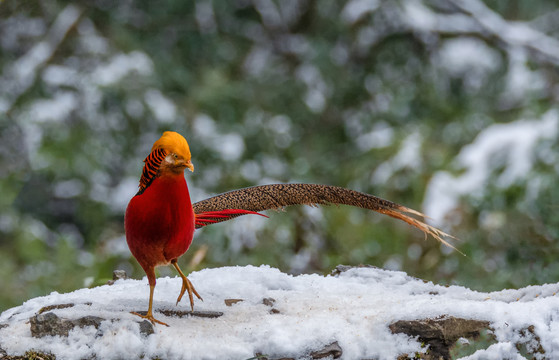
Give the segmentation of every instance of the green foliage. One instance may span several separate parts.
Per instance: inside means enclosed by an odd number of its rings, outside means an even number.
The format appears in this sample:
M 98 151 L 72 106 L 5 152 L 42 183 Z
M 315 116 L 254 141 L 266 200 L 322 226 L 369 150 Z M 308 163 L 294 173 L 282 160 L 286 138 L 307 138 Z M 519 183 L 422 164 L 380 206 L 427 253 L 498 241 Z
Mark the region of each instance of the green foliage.
M 127 250 L 122 225 L 126 202 L 134 193 L 145 155 L 163 130 L 174 130 L 186 135 L 197 171 L 186 175 L 194 201 L 215 193 L 262 183 L 296 181 L 339 185 L 371 193 L 420 210 L 437 175 L 444 171 L 455 178 L 469 171 L 458 155 L 494 124 L 510 124 L 554 116 L 559 58 L 541 52 L 536 44 L 509 43 L 508 31 L 494 33 L 481 27 L 473 12 L 443 2 L 394 0 L 357 13 L 349 11 L 359 2 L 284 2 L 138 1 L 132 2 L 7 0 L 0 3 L 0 27 L 5 30 L 1 45 L 0 134 L 0 241 L 1 311 L 31 297 L 105 283 L 115 268 L 125 268 L 133 278 L 144 274 Z M 328 272 L 336 265 L 366 263 L 396 269 L 437 283 L 459 284 L 482 290 L 557 281 L 558 229 L 558 139 L 541 137 L 530 151 L 528 173 L 503 187 L 498 179 L 510 169 L 506 151 L 486 154 L 490 167 L 488 180 L 472 193 L 459 195 L 457 205 L 436 222 L 462 240 L 454 243 L 468 256 L 449 251 L 401 222 L 347 207 L 315 209 L 294 208 L 270 214 L 270 219 L 245 218 L 201 230 L 184 261 L 205 245 L 210 246 L 205 259 L 190 270 L 223 265 L 268 264 L 292 272 Z M 487 0 L 483 10 L 506 20 L 525 21 L 556 47 L 558 33 L 544 15 L 557 7 L 552 0 L 538 0 L 531 3 Z M 42 43 L 52 47 L 49 58 L 32 57 Z M 453 14 L 470 26 L 462 30 L 448 15 Z M 439 27 L 429 28 L 429 15 L 437 18 Z M 26 64 L 29 77 L 17 64 Z M 173 274 L 171 270 L 160 269 L 160 274 Z

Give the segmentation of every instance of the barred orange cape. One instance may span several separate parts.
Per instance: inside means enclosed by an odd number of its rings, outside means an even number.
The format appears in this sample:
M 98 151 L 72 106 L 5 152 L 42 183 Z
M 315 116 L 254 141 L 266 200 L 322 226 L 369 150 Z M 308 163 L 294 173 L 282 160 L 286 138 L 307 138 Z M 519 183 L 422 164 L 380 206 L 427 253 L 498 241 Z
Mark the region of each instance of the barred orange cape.
M 156 148 L 146 157 L 144 161 L 144 165 L 142 175 L 140 179 L 139 191 L 136 195 L 141 194 L 150 184 L 156 176 L 162 163 L 168 152 L 161 148 Z

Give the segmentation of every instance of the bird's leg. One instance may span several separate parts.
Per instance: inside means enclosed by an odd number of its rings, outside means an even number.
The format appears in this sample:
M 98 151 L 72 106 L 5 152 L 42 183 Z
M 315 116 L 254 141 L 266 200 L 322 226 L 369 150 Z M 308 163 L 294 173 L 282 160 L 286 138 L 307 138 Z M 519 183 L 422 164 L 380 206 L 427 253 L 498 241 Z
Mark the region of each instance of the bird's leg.
M 153 273 L 153 277 L 150 277 L 148 272 L 145 272 L 148 274 L 148 278 L 150 285 L 150 293 L 148 309 L 146 315 L 141 314 L 136 312 L 132 312 L 130 313 L 140 317 L 149 320 L 154 326 L 156 322 L 157 323 L 162 325 L 169 326 L 169 325 L 165 323 L 154 318 L 152 310 L 153 300 L 155 285 L 155 273 Z
M 193 297 L 193 293 L 199 299 L 203 301 L 202 297 L 199 295 L 190 281 L 183 273 L 179 267 L 176 259 L 175 259 L 171 261 L 172 264 L 178 272 L 183 281 L 181 291 L 179 295 L 177 300 L 177 304 L 179 303 L 183 296 L 186 290 L 188 292 L 191 308 L 192 311 L 193 309 L 194 304 Z

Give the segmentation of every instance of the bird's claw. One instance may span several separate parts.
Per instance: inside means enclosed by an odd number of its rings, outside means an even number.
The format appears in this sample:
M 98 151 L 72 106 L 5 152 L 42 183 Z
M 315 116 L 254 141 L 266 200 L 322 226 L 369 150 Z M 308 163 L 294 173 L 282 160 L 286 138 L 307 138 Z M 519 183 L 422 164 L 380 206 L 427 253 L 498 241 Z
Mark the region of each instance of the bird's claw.
M 194 306 L 193 293 L 199 300 L 203 301 L 202 297 L 199 295 L 190 281 L 186 276 L 184 277 L 181 276 L 183 281 L 181 291 L 178 297 L 176 304 L 178 305 L 178 304 L 182 298 L 185 292 L 188 291 L 189 298 L 192 311 Z
M 164 325 L 168 327 L 170 326 L 168 324 L 158 320 L 154 318 L 152 313 L 148 311 L 145 315 L 135 312 L 131 312 L 131 314 L 138 316 L 149 321 L 154 325 L 157 323 L 158 324 Z

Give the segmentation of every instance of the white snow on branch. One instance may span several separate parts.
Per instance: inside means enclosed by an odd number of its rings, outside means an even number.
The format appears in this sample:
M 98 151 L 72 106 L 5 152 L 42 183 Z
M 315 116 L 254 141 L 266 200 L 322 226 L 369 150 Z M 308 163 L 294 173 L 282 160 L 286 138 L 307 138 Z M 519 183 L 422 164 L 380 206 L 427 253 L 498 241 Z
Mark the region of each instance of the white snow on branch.
M 465 170 L 457 177 L 446 171 L 440 171 L 434 175 L 427 188 L 423 211 L 431 217 L 442 222 L 445 216 L 458 206 L 460 198 L 467 195 L 477 197 L 483 196 L 490 181 L 495 177 L 495 184 L 501 188 L 506 188 L 518 182 L 526 179 L 534 165 L 536 145 L 543 140 L 555 140 L 559 134 L 559 115 L 557 111 L 551 109 L 539 120 L 521 120 L 505 124 L 497 124 L 490 126 L 481 132 L 471 144 L 464 147 L 455 159 L 456 168 Z
M 65 7 L 58 15 L 51 27 L 47 31 L 42 41 L 38 42 L 21 57 L 5 68 L 0 79 L 0 112 L 5 111 L 9 111 L 11 107 L 21 95 L 25 93 L 33 84 L 40 71 L 47 63 L 66 37 L 68 33 L 77 23 L 82 13 L 80 9 L 74 5 L 70 4 Z
M 376 0 L 350 0 L 344 7 L 341 13 L 341 16 L 344 21 L 350 24 L 353 24 L 372 12 L 377 9 L 380 5 L 380 1 Z
M 97 67 L 92 73 L 91 77 L 93 82 L 101 86 L 109 86 L 117 83 L 130 74 L 135 72 L 142 76 L 150 75 L 153 71 L 153 64 L 149 56 L 142 52 L 138 51 L 133 51 L 128 54 L 123 54 L 121 53 L 114 56 L 108 64 L 103 64 Z
M 481 0 L 451 0 L 449 1 L 476 20 L 488 35 L 497 37 L 512 46 L 521 46 L 532 50 L 545 57 L 555 65 L 559 65 L 559 40 L 553 38 L 531 27 L 529 23 L 508 21 L 504 19 L 498 14 L 490 9 Z
M 446 33 L 458 35 L 462 34 L 470 36 L 475 35 L 485 39 L 499 39 L 506 49 L 521 48 L 536 54 L 542 59 L 555 65 L 559 65 L 559 40 L 533 28 L 529 22 L 508 21 L 488 7 L 481 0 L 448 0 L 447 2 L 454 7 L 456 11 L 448 13 L 437 12 L 422 1 L 406 1 L 402 3 L 403 10 L 401 20 L 404 26 L 413 31 L 424 33 Z
M 421 135 L 417 132 L 413 132 L 406 137 L 402 142 L 401 148 L 394 156 L 380 164 L 375 170 L 370 181 L 374 184 L 378 185 L 387 183 L 395 173 L 404 169 L 409 169 L 413 171 L 421 169 L 422 165 L 421 151 L 422 141 Z
M 145 101 L 158 121 L 162 123 L 171 123 L 176 120 L 177 110 L 175 104 L 161 93 L 158 89 L 150 89 L 146 91 L 144 97 Z

